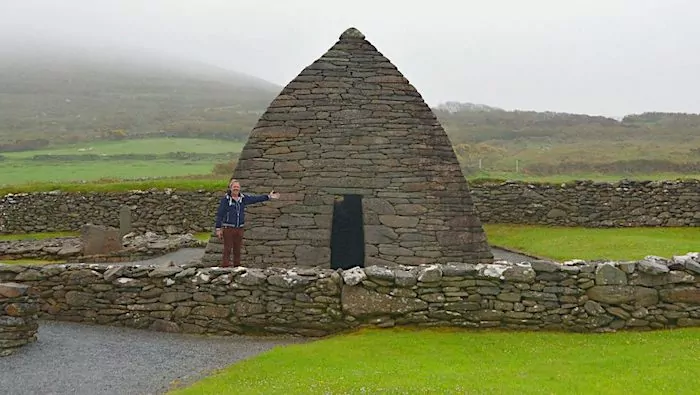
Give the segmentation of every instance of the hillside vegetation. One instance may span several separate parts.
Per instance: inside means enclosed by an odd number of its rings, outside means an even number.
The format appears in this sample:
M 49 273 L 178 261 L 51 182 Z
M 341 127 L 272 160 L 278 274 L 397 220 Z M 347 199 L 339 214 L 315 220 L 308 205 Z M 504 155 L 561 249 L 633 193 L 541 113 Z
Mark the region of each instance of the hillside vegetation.
M 203 65 L 116 54 L 98 56 L 66 51 L 40 51 L 33 53 L 0 53 L 0 171 L 6 174 L 0 184 L 45 180 L 51 178 L 46 172 L 59 171 L 58 180 L 70 176 L 77 180 L 211 174 L 214 166 L 230 169 L 237 151 L 223 151 L 184 144 L 154 153 L 152 147 L 162 137 L 209 139 L 215 146 L 224 140 L 243 143 L 259 116 L 281 88 L 258 78 Z M 447 131 L 466 174 L 471 177 L 510 174 L 511 178 L 584 176 L 590 178 L 652 177 L 656 174 L 696 177 L 700 174 L 700 114 L 650 113 L 628 115 L 620 120 L 605 117 L 562 113 L 505 110 L 480 104 L 448 102 L 433 109 Z M 114 145 L 108 154 L 87 150 L 105 141 L 139 140 L 143 143 Z M 108 159 L 110 171 L 104 172 L 104 167 L 83 168 L 90 162 L 105 164 Z
M 42 148 L 52 144 L 71 143 L 101 139 L 114 140 L 118 139 L 165 136 L 222 138 L 243 140 L 253 124 L 281 87 L 250 76 L 193 63 L 169 63 L 165 60 L 129 58 L 112 55 L 91 56 L 80 53 L 63 53 L 45 50 L 38 53 L 0 53 L 0 152 Z
M 664 173 L 700 175 L 700 114 L 664 113 L 648 113 L 626 116 L 619 121 L 611 118 L 576 114 L 524 111 L 507 111 L 491 107 L 460 106 L 454 103 L 448 106 L 440 106 L 434 110 L 451 138 L 456 152 L 468 172 L 477 172 L 481 163 L 482 170 L 495 171 L 520 171 L 530 175 L 581 174 L 607 174 L 626 175 Z

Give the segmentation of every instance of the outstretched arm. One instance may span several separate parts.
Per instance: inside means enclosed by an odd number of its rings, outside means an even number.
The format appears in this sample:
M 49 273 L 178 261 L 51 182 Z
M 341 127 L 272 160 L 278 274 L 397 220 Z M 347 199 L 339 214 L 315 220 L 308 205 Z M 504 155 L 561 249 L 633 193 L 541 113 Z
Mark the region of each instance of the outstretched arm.
M 270 199 L 270 195 L 246 195 L 245 194 L 244 199 L 245 204 L 253 204 L 262 202 L 266 201 Z
M 274 190 L 270 193 L 265 195 L 244 195 L 245 203 L 246 204 L 253 204 L 266 201 L 271 199 L 275 199 L 279 198 L 279 193 L 275 193 Z

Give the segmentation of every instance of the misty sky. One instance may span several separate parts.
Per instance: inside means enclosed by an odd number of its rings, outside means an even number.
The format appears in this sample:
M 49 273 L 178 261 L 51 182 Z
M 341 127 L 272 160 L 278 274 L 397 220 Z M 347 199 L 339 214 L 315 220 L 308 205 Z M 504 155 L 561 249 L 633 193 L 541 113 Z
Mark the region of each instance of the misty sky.
M 355 26 L 404 73 L 431 105 L 448 100 L 480 103 L 511 109 L 560 111 L 615 116 L 646 111 L 700 112 L 700 2 L 693 0 L 451 0 L 400 0 L 247 0 L 0 0 L 0 37 L 16 43 L 38 38 L 107 49 L 118 46 L 194 59 L 256 76 L 283 86 L 329 48 L 347 27 Z

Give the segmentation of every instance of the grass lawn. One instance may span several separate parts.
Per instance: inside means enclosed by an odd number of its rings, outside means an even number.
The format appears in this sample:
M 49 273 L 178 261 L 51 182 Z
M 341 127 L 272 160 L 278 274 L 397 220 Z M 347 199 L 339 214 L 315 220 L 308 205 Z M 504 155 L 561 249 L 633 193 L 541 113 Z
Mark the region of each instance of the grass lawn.
M 640 259 L 648 255 L 656 255 L 666 257 L 700 251 L 700 227 L 670 228 L 583 228 L 555 227 L 503 224 L 485 224 L 484 227 L 490 244 L 510 248 L 538 256 L 561 260 L 578 259 L 593 260 L 597 259 L 626 260 Z
M 457 394 L 696 394 L 700 384 L 700 375 L 694 374 L 693 366 L 700 366 L 700 329 L 692 328 L 683 330 L 602 334 L 582 334 L 531 332 L 516 332 L 394 329 L 388 330 L 366 330 L 303 344 L 278 347 L 256 357 L 233 365 L 184 389 L 171 391 L 170 395 L 239 394 Z

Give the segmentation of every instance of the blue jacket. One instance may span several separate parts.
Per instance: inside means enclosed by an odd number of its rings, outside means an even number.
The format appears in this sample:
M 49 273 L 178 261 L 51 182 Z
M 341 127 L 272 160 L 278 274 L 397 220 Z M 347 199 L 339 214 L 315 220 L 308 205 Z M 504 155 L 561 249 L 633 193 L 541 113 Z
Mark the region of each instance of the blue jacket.
M 239 193 L 240 202 L 230 196 L 232 195 L 227 194 L 220 199 L 220 203 L 217 211 L 215 227 L 217 229 L 221 228 L 222 226 L 239 228 L 244 226 L 245 220 L 245 206 L 249 204 L 253 204 L 269 200 L 269 195 L 246 195 L 242 193 Z

